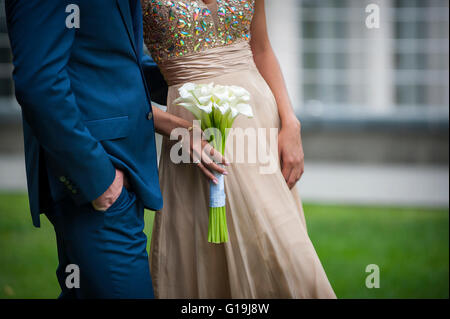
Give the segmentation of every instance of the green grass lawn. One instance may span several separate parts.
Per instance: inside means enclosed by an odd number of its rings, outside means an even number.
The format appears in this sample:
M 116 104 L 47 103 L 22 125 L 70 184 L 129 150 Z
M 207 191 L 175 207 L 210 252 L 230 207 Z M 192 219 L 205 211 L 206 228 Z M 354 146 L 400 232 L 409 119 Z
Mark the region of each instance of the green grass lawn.
M 305 204 L 306 215 L 309 233 L 336 293 L 339 298 L 449 298 L 449 213 L 447 209 L 440 210 L 405 208 L 326 206 L 327 205 Z M 26 196 L 21 194 L 0 194 L 0 298 L 55 298 L 59 292 L 55 274 L 57 262 L 55 238 L 52 228 L 46 218 L 42 218 L 42 226 L 39 230 L 32 226 Z M 365 288 L 365 269 L 368 264 L 377 264 L 380 269 L 380 288 L 376 289 Z M 150 236 L 152 225 L 152 213 L 147 213 L 146 233 Z

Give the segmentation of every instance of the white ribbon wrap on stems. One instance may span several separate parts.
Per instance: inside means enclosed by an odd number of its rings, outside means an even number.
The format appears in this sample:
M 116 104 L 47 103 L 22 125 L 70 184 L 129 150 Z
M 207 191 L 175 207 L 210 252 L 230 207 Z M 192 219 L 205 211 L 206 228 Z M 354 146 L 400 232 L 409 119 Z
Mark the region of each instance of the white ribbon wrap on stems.
M 214 182 L 210 181 L 210 207 L 215 208 L 220 207 L 224 207 L 226 204 L 225 199 L 226 201 L 226 198 L 224 186 L 224 175 L 220 174 L 214 174 L 215 176 L 218 180 L 217 186 Z

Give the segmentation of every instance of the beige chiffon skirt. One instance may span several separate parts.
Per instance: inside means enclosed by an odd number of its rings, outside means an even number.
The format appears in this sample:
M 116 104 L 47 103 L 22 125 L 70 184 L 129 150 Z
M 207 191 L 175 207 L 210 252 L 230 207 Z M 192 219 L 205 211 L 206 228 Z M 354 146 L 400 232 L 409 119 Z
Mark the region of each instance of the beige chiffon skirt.
M 261 167 L 268 164 L 232 162 L 225 180 L 227 220 L 229 232 L 229 242 L 222 244 L 208 243 L 209 182 L 194 164 L 174 164 L 170 158 L 170 147 L 175 143 L 164 137 L 159 171 L 164 203 L 163 209 L 156 213 L 151 245 L 150 264 L 156 298 L 336 298 L 308 235 L 301 202 L 296 186 L 290 191 L 277 164 L 274 174 L 261 174 Z M 160 66 L 170 85 L 168 99 L 168 112 L 192 121 L 194 117 L 181 107 L 172 104 L 178 96 L 178 88 L 184 82 L 210 83 L 241 86 L 248 90 L 252 97 L 253 118 L 237 117 L 233 128 L 280 128 L 280 121 L 274 96 L 254 64 L 248 44 L 241 44 L 209 50 L 201 54 L 184 57 Z M 268 136 L 245 150 L 263 147 L 275 162 L 279 163 L 277 142 L 271 143 Z M 226 155 L 228 159 L 237 157 L 229 145 L 227 140 Z

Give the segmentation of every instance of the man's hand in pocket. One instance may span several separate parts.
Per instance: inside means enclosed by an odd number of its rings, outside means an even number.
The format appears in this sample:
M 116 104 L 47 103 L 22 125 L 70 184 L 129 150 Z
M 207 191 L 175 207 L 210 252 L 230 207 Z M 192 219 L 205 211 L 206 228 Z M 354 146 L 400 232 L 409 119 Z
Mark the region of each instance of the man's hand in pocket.
M 93 201 L 92 200 L 92 205 L 96 211 L 105 211 L 114 204 L 120 195 L 124 186 L 127 187 L 127 182 L 126 177 L 122 171 L 116 169 L 115 179 L 108 189 L 99 197 Z

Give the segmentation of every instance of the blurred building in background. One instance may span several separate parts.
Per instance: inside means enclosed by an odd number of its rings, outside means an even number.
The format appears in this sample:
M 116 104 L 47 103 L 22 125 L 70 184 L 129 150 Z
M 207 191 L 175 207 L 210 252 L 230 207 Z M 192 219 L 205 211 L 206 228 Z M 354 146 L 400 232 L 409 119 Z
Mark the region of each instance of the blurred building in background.
M 306 172 L 300 184 L 302 198 L 318 201 L 415 205 L 448 205 L 449 99 L 449 2 L 445 0 L 266 0 L 270 36 L 284 73 L 295 109 L 303 125 L 303 140 L 306 157 Z M 380 19 L 379 28 L 369 28 L 365 21 L 371 13 L 365 11 L 374 5 L 379 9 Z
M 271 38 L 289 84 L 290 93 L 299 116 L 304 124 L 305 131 L 333 131 L 333 134 L 324 136 L 332 144 L 326 147 L 326 141 L 309 146 L 314 159 L 375 162 L 448 163 L 449 69 L 449 9 L 447 0 L 382 0 L 378 1 L 346 0 L 287 0 L 279 1 L 273 0 L 268 2 L 269 27 Z M 368 15 L 365 9 L 368 4 L 377 4 L 380 9 L 380 29 L 369 29 L 365 22 Z M 359 146 L 348 149 L 354 142 Z
M 300 188 L 303 198 L 308 200 L 337 202 L 448 206 L 449 96 L 449 2 L 444 0 L 265 0 L 270 37 L 281 64 L 296 113 L 302 122 L 304 146 L 307 164 Z M 14 100 L 11 76 L 12 66 L 4 16 L 4 0 L 0 0 L 0 188 L 23 188 L 23 151 L 20 124 L 20 109 Z M 380 10 L 380 28 L 369 28 L 366 24 L 367 17 L 366 6 L 375 4 Z

